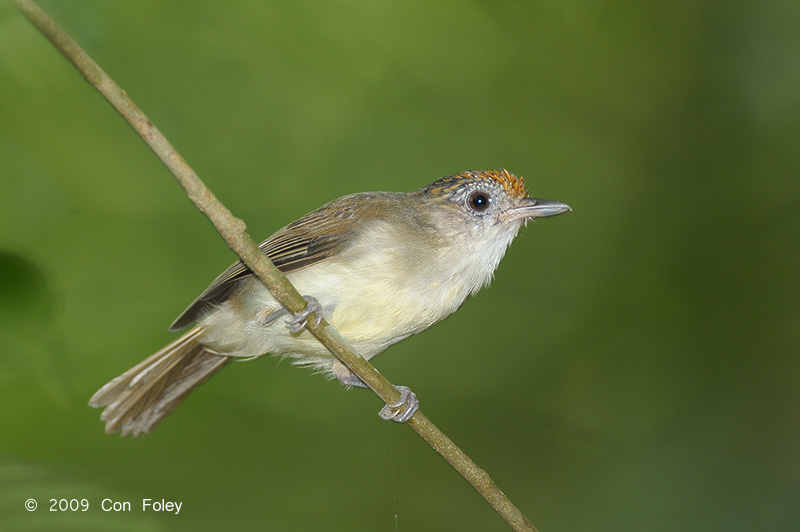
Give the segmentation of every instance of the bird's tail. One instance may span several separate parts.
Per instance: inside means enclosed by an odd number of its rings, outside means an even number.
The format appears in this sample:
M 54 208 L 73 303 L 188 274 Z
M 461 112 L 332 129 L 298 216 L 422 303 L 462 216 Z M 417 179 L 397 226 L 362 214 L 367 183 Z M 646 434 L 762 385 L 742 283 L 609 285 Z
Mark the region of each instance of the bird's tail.
M 202 331 L 202 326 L 197 326 L 126 372 L 110 381 L 94 394 L 90 400 L 89 405 L 96 408 L 105 408 L 100 419 L 106 423 L 106 433 L 120 432 L 124 436 L 150 433 L 169 413 L 177 407 L 190 392 L 224 367 L 232 359 L 208 352 L 196 339 Z

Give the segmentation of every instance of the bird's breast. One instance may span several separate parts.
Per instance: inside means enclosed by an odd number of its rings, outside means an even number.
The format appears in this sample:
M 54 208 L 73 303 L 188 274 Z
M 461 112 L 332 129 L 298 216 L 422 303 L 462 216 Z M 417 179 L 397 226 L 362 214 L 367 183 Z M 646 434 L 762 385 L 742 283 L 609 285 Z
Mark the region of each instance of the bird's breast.
M 465 249 L 430 240 L 402 240 L 406 235 L 378 229 L 376 234 L 364 236 L 340 255 L 288 275 L 301 293 L 313 295 L 322 303 L 328 322 L 368 359 L 392 344 L 429 327 L 454 312 L 468 296 L 476 292 L 490 280 L 495 265 L 488 265 Z

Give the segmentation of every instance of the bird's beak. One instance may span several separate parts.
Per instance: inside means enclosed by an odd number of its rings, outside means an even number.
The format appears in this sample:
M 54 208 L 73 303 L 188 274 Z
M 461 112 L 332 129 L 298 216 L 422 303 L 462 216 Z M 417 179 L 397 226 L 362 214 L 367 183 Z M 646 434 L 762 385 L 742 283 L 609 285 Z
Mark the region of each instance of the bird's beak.
M 521 219 L 526 220 L 530 218 L 554 216 L 572 210 L 569 205 L 558 201 L 529 198 L 525 198 L 524 203 L 504 211 L 501 216 L 504 221 Z

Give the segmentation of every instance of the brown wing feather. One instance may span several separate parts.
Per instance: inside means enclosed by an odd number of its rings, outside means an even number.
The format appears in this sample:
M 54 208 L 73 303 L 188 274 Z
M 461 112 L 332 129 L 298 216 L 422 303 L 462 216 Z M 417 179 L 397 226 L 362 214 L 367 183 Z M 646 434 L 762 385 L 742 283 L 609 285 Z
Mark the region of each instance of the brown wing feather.
M 361 224 L 383 210 L 377 207 L 384 201 L 390 201 L 398 195 L 391 193 L 362 193 L 343 197 L 325 205 L 281 229 L 259 245 L 261 249 L 283 273 L 290 273 L 325 260 L 336 254 L 346 246 L 353 231 Z M 249 277 L 253 274 L 241 261 L 237 261 L 216 278 L 212 283 L 170 326 L 170 331 L 177 331 L 197 321 L 201 314 L 210 308 L 223 302 L 229 298 L 242 280 Z

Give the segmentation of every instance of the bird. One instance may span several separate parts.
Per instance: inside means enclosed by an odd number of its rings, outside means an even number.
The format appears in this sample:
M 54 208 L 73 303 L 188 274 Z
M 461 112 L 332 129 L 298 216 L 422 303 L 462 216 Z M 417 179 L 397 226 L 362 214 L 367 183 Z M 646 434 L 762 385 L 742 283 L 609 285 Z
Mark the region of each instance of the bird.
M 265 286 L 240 260 L 229 267 L 208 286 L 171 325 L 169 331 L 190 330 L 102 387 L 90 398 L 90 406 L 103 409 L 101 416 L 106 432 L 135 436 L 149 433 L 193 391 L 232 361 L 252 360 L 267 354 L 289 359 L 348 386 L 366 385 L 303 327 L 312 316 L 317 324 L 322 316 L 367 360 L 396 343 L 426 329 L 455 312 L 465 300 L 489 284 L 501 259 L 523 225 L 532 219 L 557 215 L 572 210 L 567 203 L 531 198 L 523 179 L 502 168 L 496 170 L 468 171 L 446 176 L 412 192 L 367 192 L 347 195 L 328 203 L 275 232 L 258 246 L 308 300 L 307 308 L 294 316 L 281 306 Z M 406 386 L 399 386 L 401 401 L 385 407 L 380 414 L 383 419 L 407 421 L 419 406 L 415 395 Z

